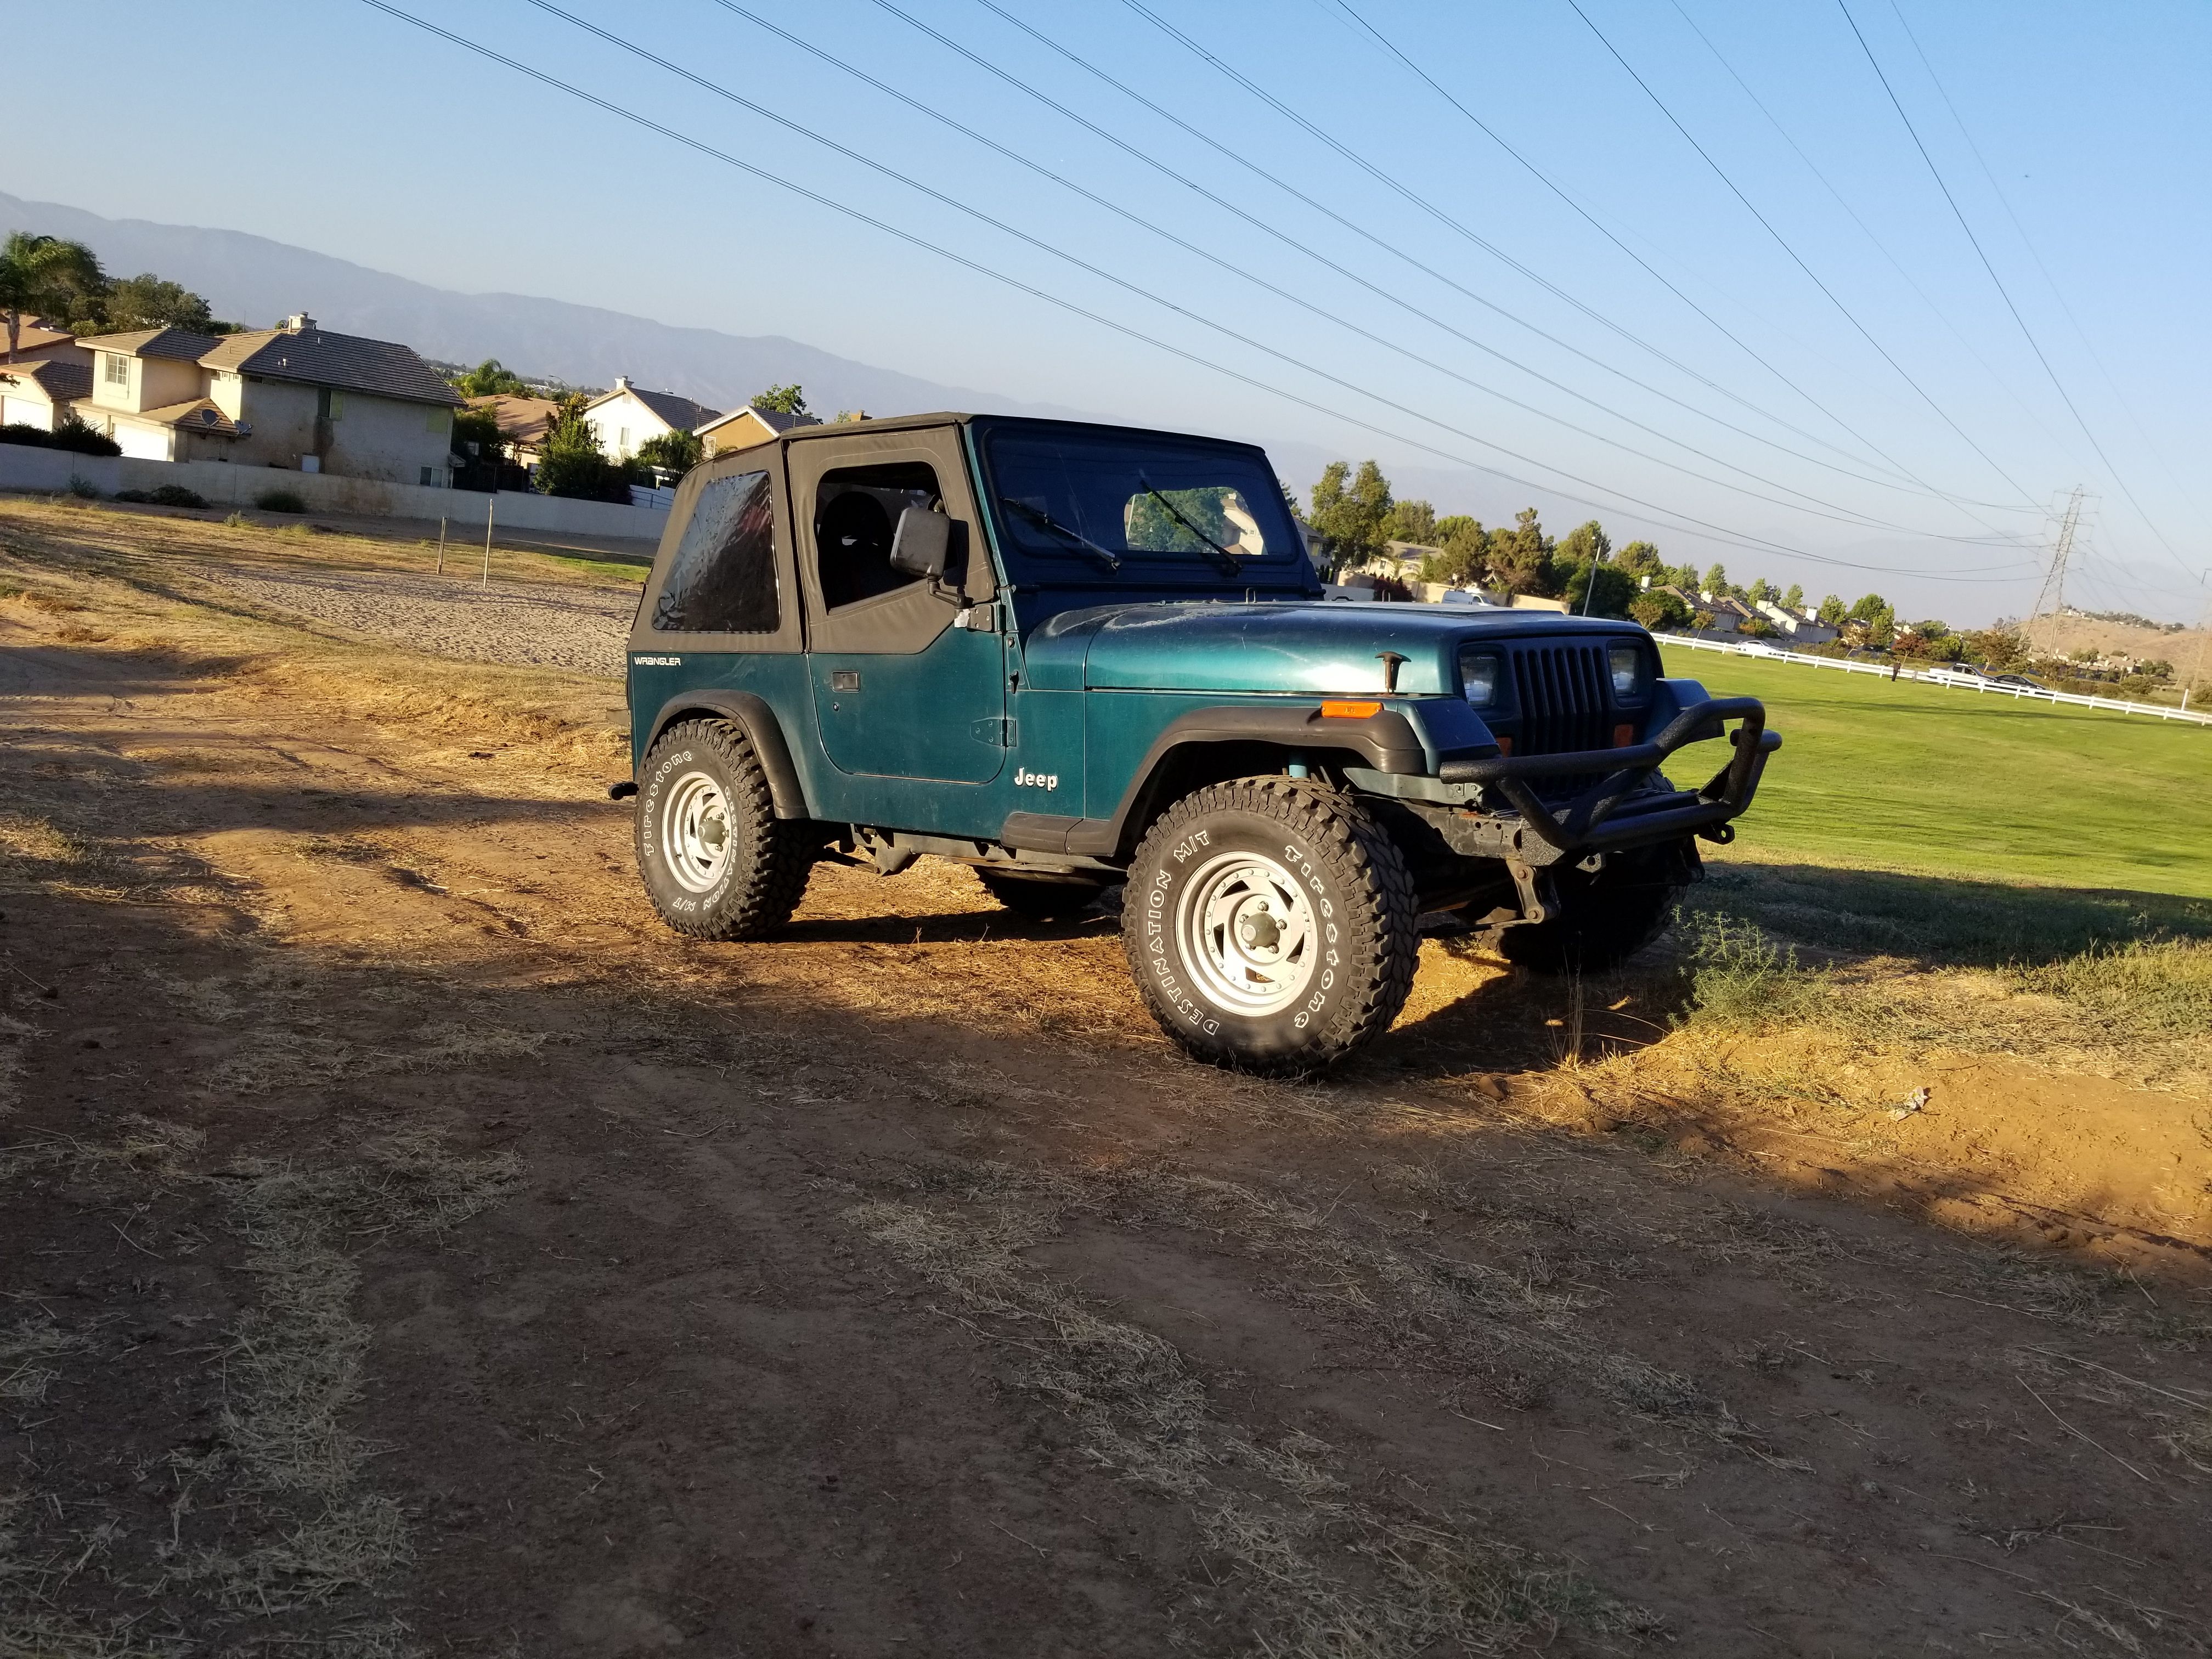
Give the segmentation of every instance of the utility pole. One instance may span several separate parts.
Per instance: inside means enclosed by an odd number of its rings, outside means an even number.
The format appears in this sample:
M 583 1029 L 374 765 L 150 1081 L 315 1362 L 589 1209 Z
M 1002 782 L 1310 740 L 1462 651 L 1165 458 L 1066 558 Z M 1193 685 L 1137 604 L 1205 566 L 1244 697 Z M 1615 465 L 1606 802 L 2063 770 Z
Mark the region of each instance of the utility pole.
M 2180 707 L 2186 713 L 2191 688 L 2202 680 L 2205 663 L 2207 643 L 2212 643 L 2212 603 L 2209 603 L 2199 622 L 2200 641 L 2196 664 L 2188 681 L 2185 682 Z M 2206 580 L 2206 576 L 2200 576 L 2200 585 Z
M 2055 618 L 2063 605 L 2063 587 L 2065 574 L 2078 527 L 2084 496 L 2084 488 L 2077 484 L 2071 493 L 2062 516 L 2051 559 L 2033 612 L 2022 631 L 2023 640 L 2032 646 L 2033 627 L 2046 613 Z

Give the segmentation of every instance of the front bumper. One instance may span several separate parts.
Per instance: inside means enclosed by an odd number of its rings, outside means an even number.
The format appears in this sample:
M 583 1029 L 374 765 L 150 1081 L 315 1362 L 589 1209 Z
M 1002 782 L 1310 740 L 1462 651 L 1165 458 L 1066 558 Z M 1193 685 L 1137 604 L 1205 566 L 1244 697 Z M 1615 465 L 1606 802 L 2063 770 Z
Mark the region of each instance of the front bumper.
M 1437 775 L 1445 785 L 1477 785 L 1505 799 L 1519 817 L 1420 805 L 1416 808 L 1460 853 L 1547 863 L 1566 854 L 1583 854 L 1645 845 L 1699 832 L 1726 840 L 1720 828 L 1747 809 L 1754 795 L 1767 757 L 1781 745 L 1780 733 L 1766 730 L 1765 707 L 1754 697 L 1708 700 L 1684 710 L 1648 742 L 1618 749 L 1523 757 L 1501 755 L 1445 761 Z M 1742 722 L 1728 733 L 1735 751 L 1729 763 L 1701 789 L 1662 791 L 1650 787 L 1653 776 L 1669 757 L 1690 744 L 1716 736 L 1733 721 Z M 1599 781 L 1564 803 L 1546 802 L 1531 785 L 1535 779 L 1595 774 Z

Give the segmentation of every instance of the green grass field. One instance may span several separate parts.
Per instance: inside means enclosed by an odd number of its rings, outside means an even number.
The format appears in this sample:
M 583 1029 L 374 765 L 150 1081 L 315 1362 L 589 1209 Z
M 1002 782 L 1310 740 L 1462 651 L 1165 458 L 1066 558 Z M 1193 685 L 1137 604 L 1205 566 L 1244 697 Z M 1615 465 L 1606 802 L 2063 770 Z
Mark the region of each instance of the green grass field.
M 2212 898 L 2212 727 L 2045 705 L 1817 668 L 1677 648 L 1664 652 L 1668 674 L 1701 680 L 1715 696 L 1758 696 L 1785 744 L 1771 762 L 1755 805 L 1739 826 L 1737 856 L 1893 869 L 1952 877 Z M 1703 780 L 1707 754 L 1717 768 L 1723 753 L 1717 746 L 1690 750 L 1669 769 L 1679 785 Z

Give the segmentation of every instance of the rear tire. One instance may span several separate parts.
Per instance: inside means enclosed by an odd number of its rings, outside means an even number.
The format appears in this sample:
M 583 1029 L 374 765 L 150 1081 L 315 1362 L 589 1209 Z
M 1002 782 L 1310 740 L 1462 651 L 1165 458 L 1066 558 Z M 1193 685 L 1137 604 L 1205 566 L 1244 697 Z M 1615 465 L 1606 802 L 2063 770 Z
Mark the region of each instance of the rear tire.
M 648 752 L 640 784 L 635 819 L 637 857 L 646 890 L 664 921 L 677 931 L 695 938 L 726 940 L 763 938 L 787 923 L 803 894 L 817 846 L 810 836 L 811 823 L 777 820 L 766 775 L 748 738 L 731 722 L 703 719 L 684 721 L 665 731 Z
M 1123 944 L 1142 996 L 1160 1026 L 1194 1059 L 1273 1076 L 1310 1076 L 1382 1034 L 1398 1013 L 1411 988 L 1418 951 L 1415 889 L 1396 846 L 1349 794 L 1279 777 L 1246 779 L 1206 787 L 1177 802 L 1150 829 L 1130 866 L 1123 908 Z
M 975 872 L 982 886 L 1002 907 L 1028 920 L 1042 923 L 1072 921 L 1094 904 L 1105 888 L 1105 882 L 1022 875 L 981 867 Z
M 1498 936 L 1500 952 L 1510 962 L 1547 975 L 1601 974 L 1616 968 L 1659 937 L 1668 927 L 1681 889 L 1700 874 L 1702 867 L 1693 841 L 1685 841 L 1608 856 L 1602 869 L 1594 875 L 1573 866 L 1554 866 L 1553 883 L 1563 909 L 1559 917 L 1540 925 L 1505 927 Z

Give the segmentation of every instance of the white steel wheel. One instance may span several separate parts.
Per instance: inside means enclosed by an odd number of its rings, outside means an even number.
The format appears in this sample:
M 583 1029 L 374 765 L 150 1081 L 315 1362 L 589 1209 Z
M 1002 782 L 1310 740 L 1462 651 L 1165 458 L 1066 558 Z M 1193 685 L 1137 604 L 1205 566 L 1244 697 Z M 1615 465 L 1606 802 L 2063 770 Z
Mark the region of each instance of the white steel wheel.
M 1314 975 L 1321 950 L 1311 904 L 1295 876 L 1271 857 L 1248 850 L 1219 853 L 1194 871 L 1179 895 L 1176 928 L 1186 962 L 1202 995 L 1227 1012 L 1252 1018 L 1273 1014 L 1291 1006 L 1304 994 Z
M 720 783 L 703 771 L 693 771 L 680 777 L 669 793 L 661 815 L 661 853 L 669 872 L 687 892 L 703 893 L 714 888 L 722 878 L 732 855 L 732 830 L 727 798 Z

